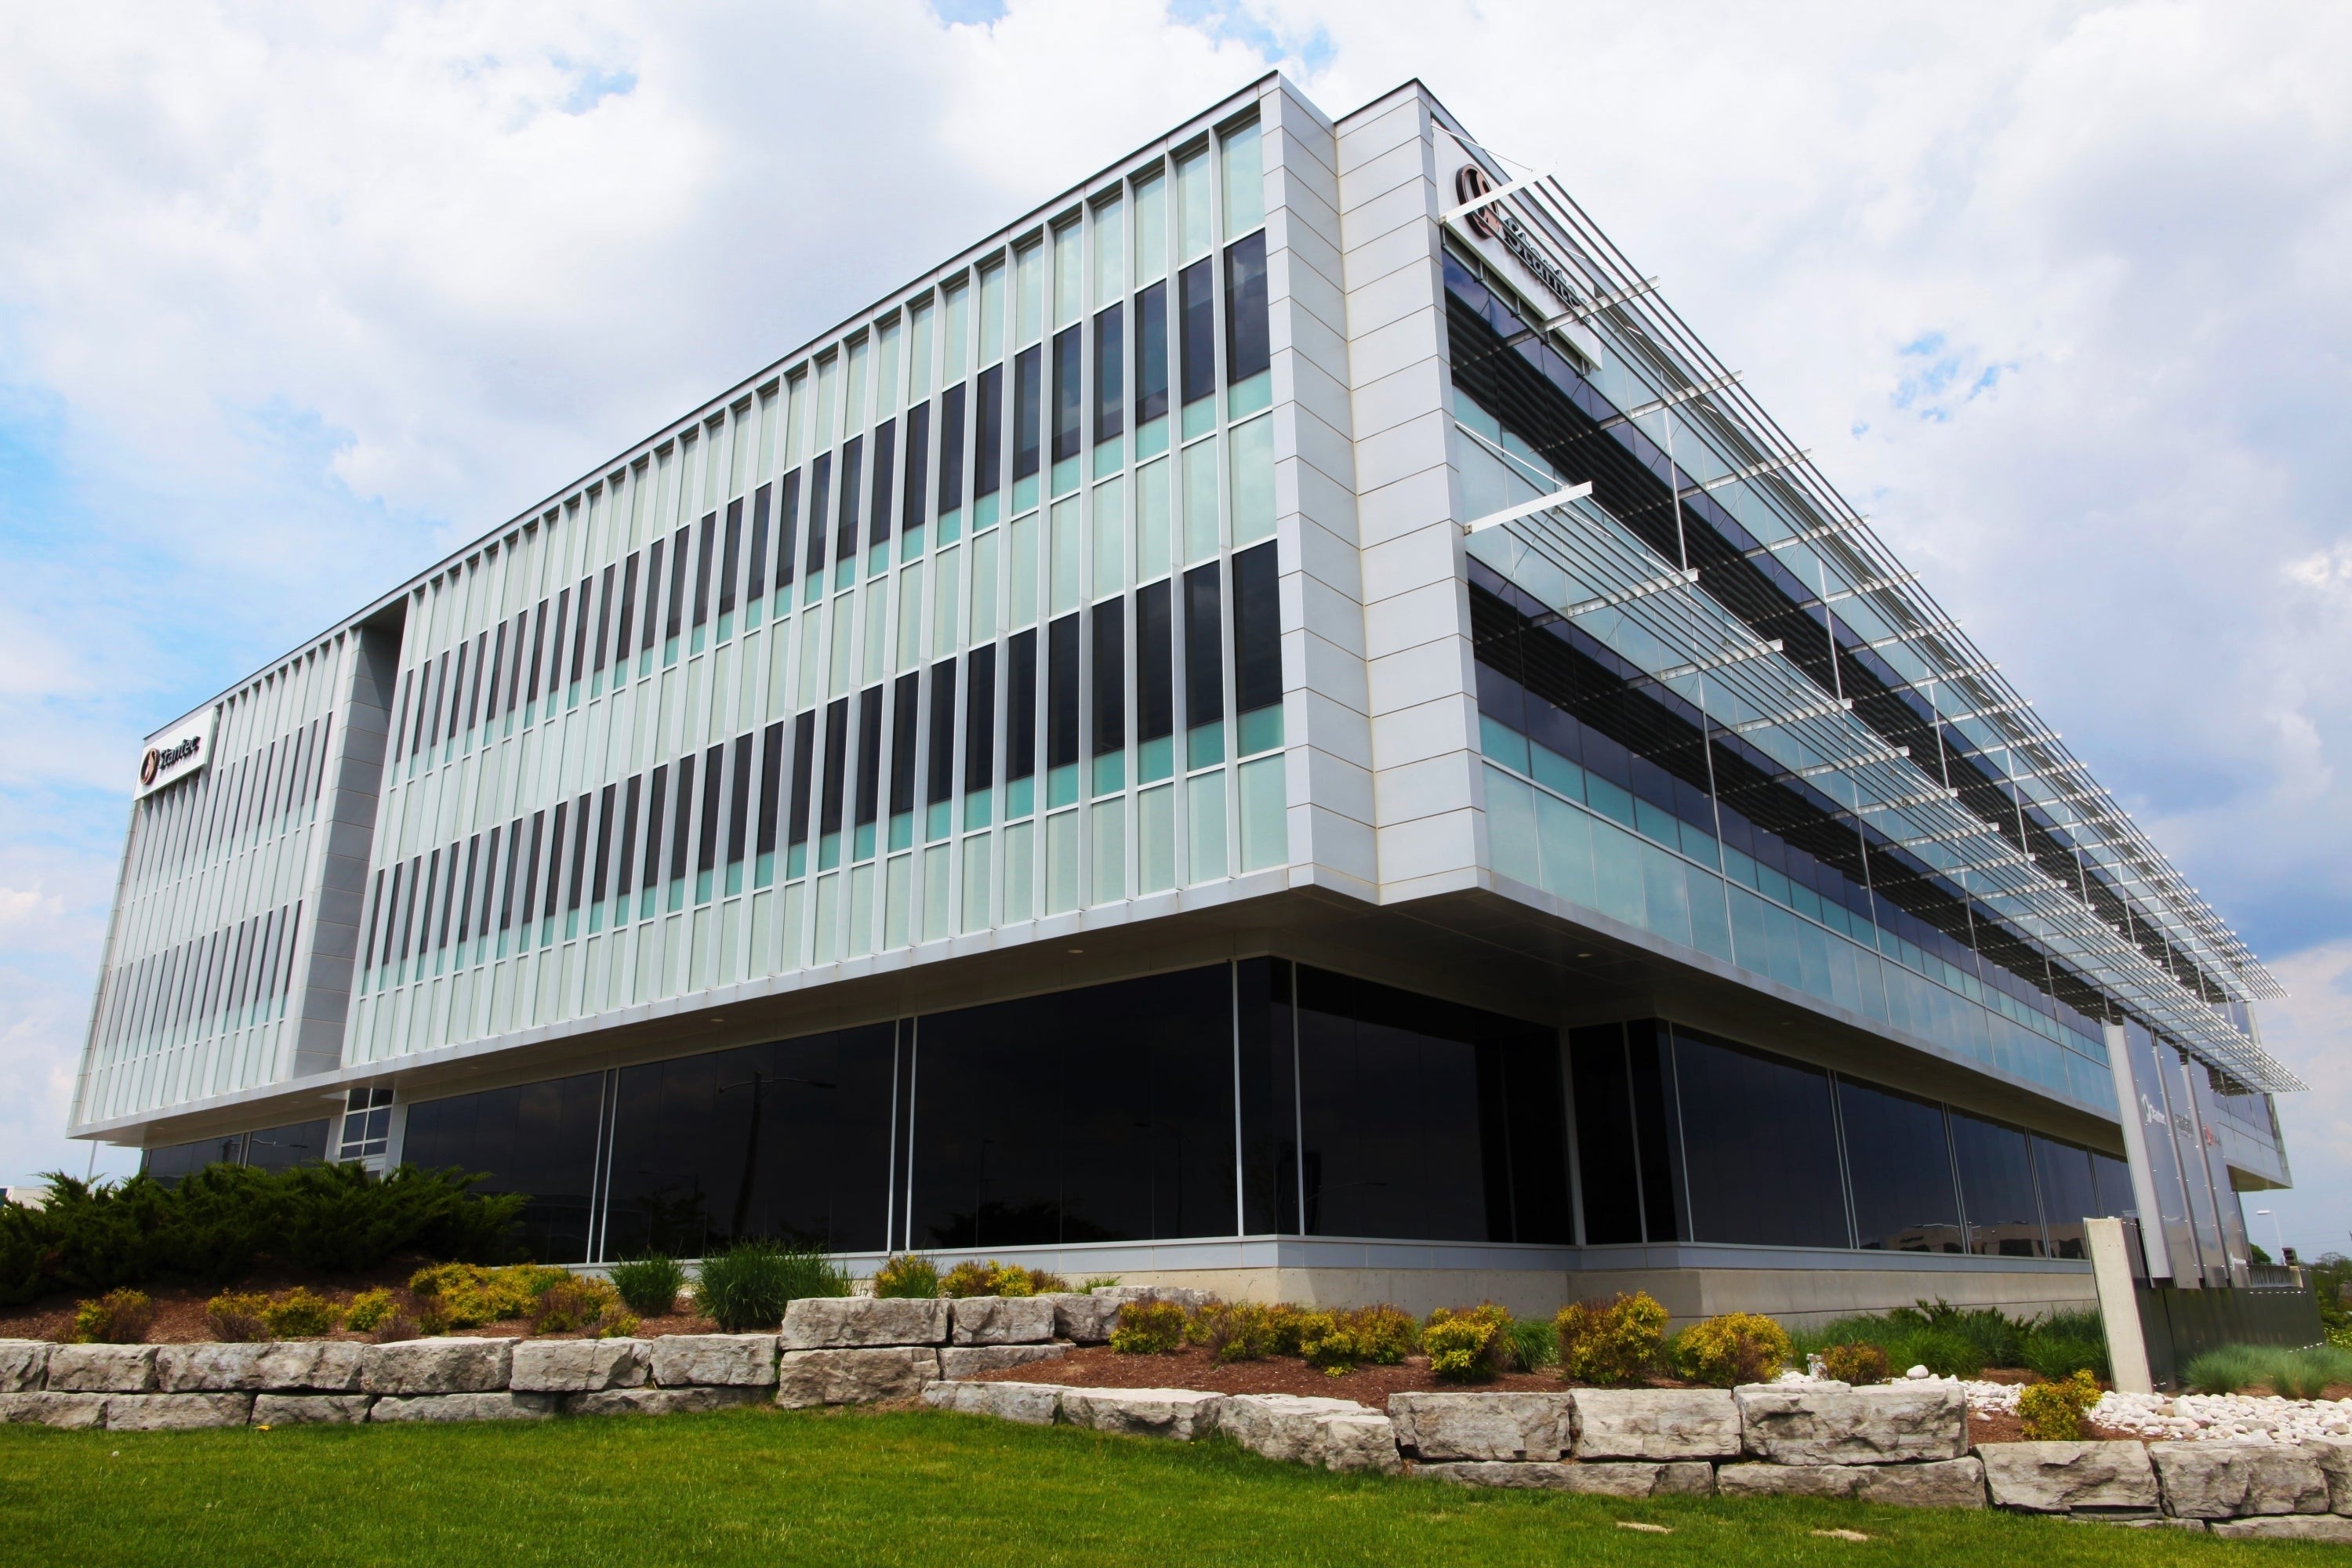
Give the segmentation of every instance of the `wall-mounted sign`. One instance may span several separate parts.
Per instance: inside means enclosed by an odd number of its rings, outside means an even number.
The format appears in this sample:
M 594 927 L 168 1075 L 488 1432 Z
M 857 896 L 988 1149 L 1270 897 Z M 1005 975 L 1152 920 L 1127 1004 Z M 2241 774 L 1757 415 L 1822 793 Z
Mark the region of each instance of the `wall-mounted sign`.
M 1507 204 L 1519 196 L 1515 193 L 1462 214 L 1447 225 L 1458 238 L 1467 242 L 1549 322 L 1551 331 L 1583 358 L 1588 371 L 1602 363 L 1601 344 L 1580 320 L 1590 310 L 1587 293 Z M 1437 148 L 1443 159 L 1449 146 L 1462 160 L 1453 179 L 1455 206 L 1475 202 L 1498 189 L 1495 179 L 1461 142 L 1448 137 Z M 1547 306 L 1543 297 L 1548 293 L 1556 303 Z
M 142 798 L 200 773 L 209 763 L 217 710 L 208 707 L 199 715 L 163 735 L 150 739 L 142 752 L 138 768 L 134 798 Z

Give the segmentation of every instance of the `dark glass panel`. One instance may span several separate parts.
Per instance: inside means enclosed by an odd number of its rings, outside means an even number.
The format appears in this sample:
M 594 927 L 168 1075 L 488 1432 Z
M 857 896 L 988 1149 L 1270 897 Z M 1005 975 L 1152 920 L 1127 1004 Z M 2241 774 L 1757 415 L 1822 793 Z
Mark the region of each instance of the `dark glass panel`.
M 876 821 L 878 814 L 881 763 L 881 723 L 885 689 L 877 684 L 862 692 L 859 697 L 857 758 L 855 792 L 854 824 L 861 827 Z
M 1242 714 L 1281 703 L 1283 695 L 1280 640 L 1280 617 L 1276 543 L 1271 540 L 1233 555 L 1233 571 L 1235 706 Z
M 517 1230 L 522 1247 L 535 1261 L 572 1264 L 587 1260 L 602 1074 L 589 1073 L 558 1079 L 410 1104 L 402 1152 L 403 1163 L 426 1169 L 456 1168 L 487 1174 L 475 1192 L 529 1194 Z
M 649 1247 L 686 1257 L 703 1256 L 741 1237 L 770 1237 L 830 1251 L 880 1249 L 887 1193 L 895 1025 L 885 1024 L 622 1068 L 619 1074 L 605 1245 L 606 1256 L 623 1258 Z
M 1964 1250 L 1944 1111 L 1939 1105 L 1841 1079 L 1839 1099 L 1858 1243 L 1863 1249 L 1949 1253 Z
M 960 384 L 943 392 L 940 401 L 940 421 L 938 443 L 940 479 L 938 510 L 944 512 L 957 510 L 962 505 L 962 484 L 964 473 L 964 428 L 966 387 Z
M 1223 707 L 1218 567 L 1213 563 L 1195 568 L 1184 574 L 1185 607 L 1186 723 L 1190 728 L 1215 722 L 1223 718 Z
M 667 638 L 677 639 L 683 629 L 686 603 L 685 594 L 691 537 L 691 528 L 682 527 L 674 531 L 671 542 L 671 571 L 669 579 L 665 633 Z M 560 599 L 557 621 L 557 641 L 561 641 L 562 616 Z
M 1053 460 L 1057 463 L 1077 457 L 1081 449 L 1083 414 L 1081 378 L 1083 350 L 1083 330 L 1075 324 L 1056 334 L 1053 341 L 1053 426 L 1052 446 Z
M 1137 731 L 1139 742 L 1165 738 L 1173 732 L 1171 580 L 1163 579 L 1137 590 Z
M 1624 1025 L 1610 1024 L 1576 1028 L 1569 1036 L 1578 1144 L 1578 1163 L 1586 1245 L 1640 1243 L 1644 1238 Z
M 1075 612 L 1052 623 L 1047 629 L 1046 766 L 1050 769 L 1076 763 L 1079 751 L 1080 617 Z
M 928 402 L 919 405 L 907 415 L 906 468 L 899 524 L 902 531 L 921 527 L 926 520 L 930 435 L 929 430 L 930 405 Z
M 2080 1259 L 2086 1258 L 2084 1219 L 2102 1215 L 2089 1151 L 2036 1136 L 2032 1140 L 2033 1165 L 2050 1257 Z
M 837 834 L 842 826 L 847 751 L 848 698 L 840 698 L 829 704 L 826 710 L 824 764 L 819 794 L 819 836 Z
M 1265 234 L 1262 229 L 1226 249 L 1226 317 L 1227 375 L 1230 383 L 1239 383 L 1267 370 L 1270 365 L 1270 338 L 1267 291 Z
M 1216 387 L 1215 335 L 1213 314 L 1214 278 L 1211 260 L 1204 258 L 1182 269 L 1179 276 L 1181 397 L 1186 405 L 1213 395 Z
M 891 535 L 891 492 L 895 476 L 897 430 L 895 421 L 886 420 L 875 430 L 868 539 L 869 547 L 886 542 Z
M 836 526 L 835 560 L 849 561 L 856 554 L 863 460 L 864 439 L 863 436 L 851 437 L 841 447 L 840 493 Z
M 1674 1096 L 1674 1065 L 1669 1031 L 1662 1023 L 1640 1022 L 1627 1026 L 1629 1075 L 1634 1114 L 1634 1133 L 1642 1183 L 1643 1216 L 1648 1240 L 1653 1243 L 1687 1238 L 1689 1231 L 1681 1164 L 1682 1126 Z
M 809 835 L 809 816 L 813 789 L 815 742 L 816 710 L 811 710 L 794 717 L 791 795 L 787 816 L 787 846 L 803 845 Z
M 998 363 L 981 373 L 977 380 L 977 406 L 974 437 L 975 498 L 993 494 L 1001 489 L 1003 422 L 1003 365 Z
M 965 739 L 963 789 L 968 792 L 990 788 L 993 784 L 995 674 L 995 645 L 972 649 L 967 657 Z
M 2042 1257 L 2045 1251 L 2026 1133 L 1953 1110 L 1950 1118 L 1970 1252 L 1987 1256 Z
M 746 597 L 755 603 L 766 595 L 769 578 L 769 548 L 772 505 L 772 484 L 762 483 L 754 493 Z M 625 611 L 622 644 L 626 645 Z
M 1221 965 L 922 1017 L 919 1024 L 910 1204 L 911 1240 L 916 1247 L 965 1249 L 1233 1234 L 1235 1222 L 1231 971 Z
M 1033 777 L 1035 772 L 1037 708 L 1038 704 L 1036 633 L 1034 627 L 1013 636 L 1007 646 L 1005 776 L 1008 782 Z
M 1167 284 L 1163 281 L 1153 284 L 1138 295 L 1137 353 L 1135 417 L 1139 426 L 1167 415 L 1169 407 Z
M 930 679 L 928 762 L 925 801 L 933 803 L 948 801 L 953 795 L 953 743 L 955 721 L 956 663 L 952 658 L 933 665 Z
M 1676 1028 L 1675 1066 L 1693 1240 L 1842 1248 L 1850 1246 L 1828 1077 L 1822 1070 L 1713 1042 Z
M 1095 440 L 1099 443 L 1122 434 L 1124 426 L 1124 356 L 1123 306 L 1114 305 L 1097 313 L 1095 319 Z
M 1237 1050 L 1244 1184 L 1244 1231 L 1252 1235 L 1299 1233 L 1296 1036 L 1293 1001 L 1294 966 L 1284 959 L 1256 958 L 1236 963 Z
M 753 852 L 758 858 L 771 855 L 776 847 L 780 792 L 782 786 L 782 767 L 784 722 L 779 721 L 769 725 L 763 734 L 759 788 L 760 800 Z
M 728 815 L 729 818 L 726 856 L 729 865 L 739 863 L 744 858 L 751 784 L 752 736 L 747 732 L 734 742 Z
M 706 513 L 701 521 L 693 595 L 693 625 L 699 627 L 709 621 L 711 586 L 716 562 L 715 537 L 718 513 Z M 581 604 L 583 620 L 586 607 L 584 591 Z
M 919 728 L 919 674 L 910 673 L 898 677 L 893 691 L 893 717 L 888 811 L 895 816 L 914 809 Z
M 2091 1156 L 2098 1205 L 2092 1213 L 2101 1216 L 2138 1216 L 2138 1206 L 2126 1162 L 2094 1152 Z
M 779 501 L 775 584 L 779 589 L 790 586 L 796 579 L 798 556 L 796 552 L 801 482 L 800 471 L 796 468 L 783 476 Z
M 829 452 L 816 458 L 812 464 L 805 565 L 806 570 L 813 578 L 823 570 L 825 560 L 825 525 L 832 497 L 833 454 Z
M 719 577 L 718 607 L 721 617 L 731 615 L 736 608 L 738 571 L 740 556 L 743 501 L 738 498 L 727 503 Z M 600 607 L 600 641 L 602 612 Z
M 214 1163 L 238 1163 L 241 1158 L 245 1139 L 244 1133 L 234 1133 L 216 1138 L 145 1150 L 142 1157 L 141 1173 L 166 1186 L 173 1185 L 187 1175 Z
M 1042 353 L 1039 345 L 1033 345 L 1016 354 L 1013 418 L 1013 477 L 1016 480 L 1035 475 L 1040 464 L 1041 439 Z
M 254 1131 L 247 1136 L 243 1160 L 249 1166 L 272 1171 L 323 1162 L 328 1158 L 331 1120 L 324 1119 Z
M 1113 598 L 1094 605 L 1091 611 L 1092 754 L 1100 755 L 1123 750 L 1125 743 L 1126 677 L 1125 659 L 1126 599 Z

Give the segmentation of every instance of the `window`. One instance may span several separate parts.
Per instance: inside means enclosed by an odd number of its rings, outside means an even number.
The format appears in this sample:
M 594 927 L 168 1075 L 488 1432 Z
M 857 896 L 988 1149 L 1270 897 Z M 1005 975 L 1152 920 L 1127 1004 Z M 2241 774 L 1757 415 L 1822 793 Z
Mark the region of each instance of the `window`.
M 1265 234 L 1262 230 L 1228 247 L 1225 255 L 1227 380 L 1232 391 L 1228 414 L 1236 418 L 1270 404 L 1270 341 Z
M 342 1119 L 337 1159 L 347 1161 L 380 1156 L 386 1152 L 394 1096 L 393 1089 L 387 1086 L 354 1088 L 348 1092 Z
M 1204 259 L 1183 268 L 1177 278 L 1181 314 L 1180 331 L 1181 400 L 1188 409 L 1185 435 L 1192 436 L 1208 427 L 1206 424 L 1196 425 L 1189 414 L 1192 405 L 1213 396 L 1216 388 L 1215 336 L 1213 315 L 1213 280 L 1211 263 Z
M 1978 1255 L 2037 1258 L 2046 1255 L 2025 1133 L 1955 1110 L 1950 1120 L 1968 1234 L 1968 1251 Z
M 1828 1075 L 1822 1070 L 1712 1042 L 1676 1027 L 1675 1066 L 1692 1240 L 1838 1248 L 1850 1245 L 1838 1162 Z
M 1053 622 L 1047 629 L 1046 758 L 1049 807 L 1070 804 L 1076 800 L 1080 734 L 1080 616 L 1074 613 Z
M 1238 730 L 1238 754 L 1250 755 L 1282 744 L 1283 676 L 1281 668 L 1280 616 L 1276 544 L 1271 541 L 1233 556 L 1235 707 Z
M 1057 465 L 1079 457 L 1083 435 L 1083 406 L 1081 384 L 1083 337 L 1082 329 L 1073 325 L 1057 333 L 1053 341 L 1053 410 L 1052 460 Z
M 1150 783 L 1173 772 L 1172 738 L 1174 724 L 1173 700 L 1171 581 L 1164 579 L 1140 588 L 1137 594 L 1137 725 L 1139 782 Z
M 1586 1245 L 1674 1241 L 1684 1236 L 1679 1131 L 1670 1093 L 1672 1063 L 1664 1029 L 1653 1022 L 1581 1027 L 1571 1033 L 1570 1050 L 1578 1132 L 1579 1163 Z
M 882 720 L 885 689 L 877 683 L 859 695 L 857 756 L 855 798 L 853 860 L 869 859 L 876 851 L 876 826 L 878 818 L 882 743 Z
M 1167 285 L 1164 281 L 1151 285 L 1138 296 L 1137 360 L 1135 417 L 1139 432 L 1139 456 L 1149 456 L 1140 443 L 1140 432 L 1144 426 L 1166 416 L 1169 408 Z
M 1185 700 L 1187 730 L 1187 768 L 1199 768 L 1223 762 L 1223 703 L 1218 566 L 1213 562 L 1185 574 Z
M 1964 1251 L 1945 1112 L 1939 1105 L 1841 1079 L 1838 1092 L 1858 1247 L 1871 1250 L 1956 1253 Z
M 1029 816 L 1034 809 L 1034 779 L 1036 764 L 1037 675 L 1037 635 L 1034 626 L 1011 637 L 1007 646 L 1006 733 L 1005 738 L 1006 820 L 1010 821 Z
M 1095 440 L 1097 445 L 1118 439 L 1124 430 L 1124 307 L 1115 304 L 1098 313 L 1095 319 Z
M 591 1257 L 590 1220 L 595 1170 L 597 1121 L 602 1100 L 602 1073 L 590 1073 L 560 1079 L 414 1103 L 408 1109 L 403 1163 L 429 1170 L 452 1168 L 488 1174 L 473 1190 L 486 1194 L 519 1192 L 531 1194 L 517 1226 L 526 1255 L 542 1263 L 578 1263 Z
M 2046 1226 L 2050 1257 L 2079 1259 L 2087 1257 L 2084 1220 L 2103 1214 L 2090 1153 L 2081 1148 L 2036 1136 L 2032 1139 L 2032 1154 L 2042 1214 Z
M 1126 744 L 1126 600 L 1122 597 L 1099 602 L 1090 609 L 1091 706 L 1093 774 L 1092 793 L 1098 795 L 1124 787 L 1121 764 Z
M 956 662 L 950 658 L 933 665 L 930 678 L 925 839 L 941 838 L 952 826 L 950 813 L 953 791 L 954 733 L 956 721 Z

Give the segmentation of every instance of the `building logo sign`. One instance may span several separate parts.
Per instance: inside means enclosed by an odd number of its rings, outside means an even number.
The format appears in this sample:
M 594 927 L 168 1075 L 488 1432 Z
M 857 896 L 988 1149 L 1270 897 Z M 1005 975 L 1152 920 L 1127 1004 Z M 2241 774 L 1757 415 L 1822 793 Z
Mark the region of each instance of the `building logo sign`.
M 144 749 L 138 769 L 134 798 L 142 798 L 199 773 L 209 763 L 216 711 L 209 707 L 203 714 L 163 736 L 152 739 Z
M 1479 239 L 1497 242 L 1537 281 L 1570 311 L 1581 305 L 1581 295 L 1564 271 L 1545 254 L 1517 216 L 1502 210 L 1499 203 L 1491 203 L 1463 216 L 1465 226 Z M 1496 189 L 1490 177 L 1481 166 L 1472 162 L 1459 169 L 1455 181 L 1457 203 L 1472 202 Z

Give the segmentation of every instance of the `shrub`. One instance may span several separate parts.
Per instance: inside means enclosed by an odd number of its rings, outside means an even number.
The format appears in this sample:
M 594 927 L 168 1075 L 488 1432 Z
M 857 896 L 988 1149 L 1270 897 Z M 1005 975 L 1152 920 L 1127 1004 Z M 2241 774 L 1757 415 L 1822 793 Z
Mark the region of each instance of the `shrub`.
M 985 1264 L 969 1259 L 957 1264 L 942 1278 L 940 1288 L 941 1296 L 956 1298 L 994 1295 L 999 1266 L 992 1262 Z
M 985 1263 L 969 1259 L 956 1265 L 940 1281 L 938 1294 L 949 1297 L 996 1296 L 1013 1298 L 1067 1290 L 1068 1283 L 1058 1275 L 992 1260 Z
M 1261 1360 L 1272 1355 L 1300 1353 L 1301 1326 L 1306 1314 L 1291 1304 L 1227 1303 L 1211 1300 L 1196 1310 L 1187 1323 L 1186 1337 L 1190 1342 L 1208 1349 L 1219 1363 Z
M 263 1313 L 263 1321 L 271 1339 L 319 1338 L 332 1331 L 341 1320 L 341 1312 L 332 1300 L 303 1288 L 295 1288 L 270 1300 Z
M 1343 1315 L 1343 1321 L 1356 1341 L 1363 1363 L 1379 1365 L 1399 1365 L 1420 1346 L 1420 1328 L 1412 1315 L 1392 1305 L 1381 1303 L 1352 1310 Z
M 565 1282 L 553 1284 L 537 1296 L 528 1314 L 534 1334 L 566 1333 L 602 1323 L 609 1314 L 618 1314 L 622 1304 L 617 1289 L 604 1279 L 576 1276 Z
M 353 1332 L 372 1333 L 378 1330 L 394 1311 L 394 1299 L 390 1290 L 379 1288 L 356 1294 L 345 1310 L 345 1327 Z
M 604 1339 L 631 1337 L 636 1333 L 641 1325 L 639 1318 L 634 1314 L 624 1310 L 608 1317 L 599 1325 L 597 1338 Z
M 1830 1346 L 1821 1352 L 1826 1377 L 1858 1386 L 1874 1384 L 1887 1381 L 1890 1370 L 1887 1356 L 1877 1345 L 1866 1343 L 1847 1343 Z
M 252 1342 L 270 1337 L 263 1317 L 269 1304 L 268 1297 L 257 1292 L 224 1292 L 210 1299 L 204 1310 L 207 1329 L 215 1340 L 233 1342 Z
M 1028 1289 L 1025 1294 L 1035 1295 L 1069 1292 L 1071 1288 L 1066 1279 L 1057 1274 L 1039 1268 L 1030 1268 L 1025 1271 Z M 1000 1292 L 1006 1295 L 1013 1292 Z
M 572 1281 L 574 1277 L 566 1269 L 551 1266 L 520 1265 L 498 1268 L 450 1262 L 421 1268 L 410 1278 L 409 1289 L 425 1302 L 419 1321 L 428 1333 L 530 1317 L 538 1296 L 551 1288 Z
M 1568 1380 L 1606 1386 L 1633 1383 L 1650 1373 L 1661 1361 L 1668 1313 L 1649 1293 L 1619 1294 L 1612 1301 L 1575 1303 L 1562 1309 L 1553 1322 L 1562 1375 Z
M 1960 1309 L 1939 1299 L 1932 1302 L 1921 1300 L 1912 1309 L 1931 1332 L 1955 1337 L 1967 1342 L 1975 1358 L 1975 1371 L 1989 1365 L 2012 1367 L 2022 1364 L 2025 1330 L 1994 1309 Z
M 2210 1394 L 2236 1393 L 2264 1381 L 2266 1357 L 2255 1347 L 2233 1344 L 2222 1346 L 2192 1358 L 2182 1370 L 2182 1381 L 2196 1393 Z
M 1430 1356 L 1433 1373 L 1443 1380 L 1456 1382 L 1483 1381 L 1499 1373 L 1508 1347 L 1507 1331 L 1512 1319 L 1506 1309 L 1488 1301 L 1475 1308 L 1461 1310 L 1439 1309 L 1433 1312 L 1422 1333 L 1422 1344 Z
M 1151 1299 L 1124 1302 L 1117 1315 L 1110 1341 L 1112 1351 L 1124 1354 L 1171 1354 L 1182 1347 L 1188 1325 L 1183 1309 L 1175 1302 Z
M 155 1317 L 152 1300 L 146 1293 L 134 1289 L 116 1289 L 97 1299 L 79 1302 L 74 1327 L 76 1342 L 142 1343 Z
M 877 1270 L 872 1278 L 873 1294 L 878 1299 L 937 1299 L 940 1293 L 940 1278 L 936 1265 L 929 1258 L 919 1255 L 893 1255 Z
M 634 1313 L 647 1317 L 669 1316 L 676 1310 L 677 1297 L 686 1285 L 686 1273 L 676 1258 L 657 1254 L 648 1255 L 613 1265 L 608 1274 L 622 1300 Z
M 171 1188 L 143 1174 L 121 1183 L 85 1183 L 56 1172 L 47 1175 L 52 1195 L 42 1208 L 0 1204 L 0 1306 L 18 1305 L 59 1289 L 99 1291 L 162 1279 L 189 1279 L 219 1287 L 250 1273 L 262 1257 L 320 1273 L 349 1273 L 377 1266 L 399 1250 L 479 1262 L 502 1261 L 511 1251 L 510 1232 L 528 1194 L 476 1195 L 467 1191 L 479 1177 L 404 1166 L 379 1180 L 354 1164 L 307 1165 L 278 1171 L 217 1163 L 192 1173 Z
M 2081 1417 L 2101 1398 L 2101 1391 L 2088 1372 L 2077 1372 L 2066 1379 L 2032 1384 L 2021 1392 L 2019 1412 L 2025 1439 L 2036 1441 L 2072 1441 L 2082 1437 Z
M 1006 1265 L 996 1268 L 990 1280 L 990 1289 L 982 1293 L 1009 1298 L 1024 1298 L 1037 1293 L 1030 1270 L 1016 1265 Z
M 2104 1341 L 2036 1332 L 2025 1343 L 2023 1360 L 2027 1367 L 2047 1380 L 2057 1381 L 2081 1372 L 2097 1377 L 2108 1369 Z
M 1705 1320 L 1677 1335 L 1673 1348 L 1675 1364 L 1685 1378 L 1721 1387 L 1770 1381 L 1777 1376 L 1795 1353 L 1789 1336 L 1778 1322 L 1759 1313 L 1735 1312 Z
M 764 1239 L 746 1239 L 703 1261 L 694 1290 L 698 1309 L 729 1332 L 757 1331 L 780 1325 L 787 1304 L 796 1299 L 847 1296 L 851 1281 L 823 1253 Z

